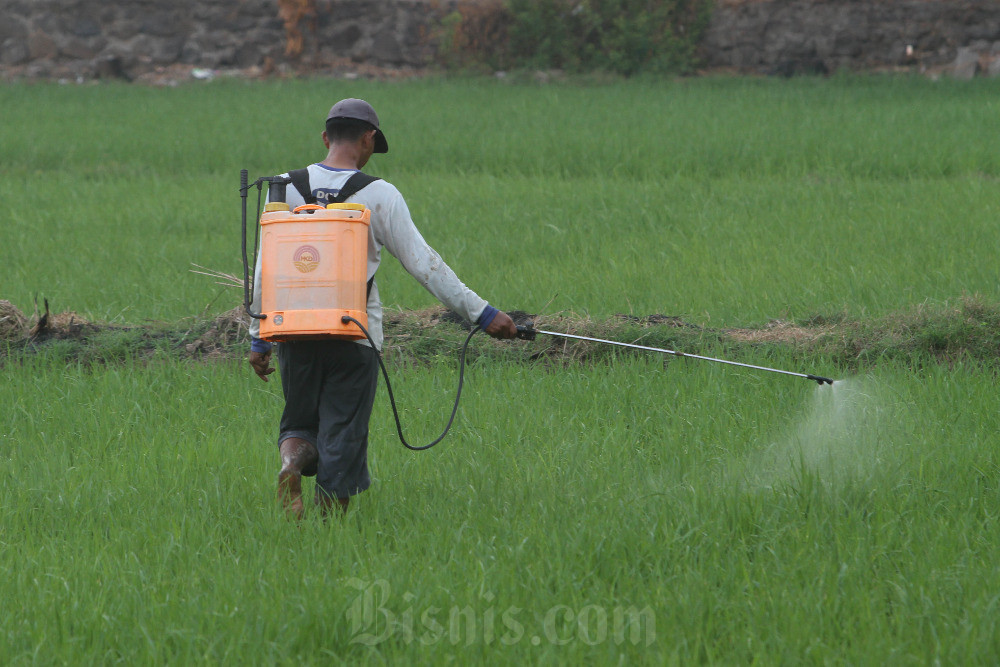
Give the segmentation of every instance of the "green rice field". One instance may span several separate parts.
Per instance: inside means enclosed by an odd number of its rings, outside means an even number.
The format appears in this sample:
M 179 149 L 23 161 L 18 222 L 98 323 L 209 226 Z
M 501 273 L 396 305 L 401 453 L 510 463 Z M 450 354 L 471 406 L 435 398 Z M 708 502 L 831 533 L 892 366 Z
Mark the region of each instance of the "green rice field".
M 217 81 L 158 88 L 123 85 L 0 85 L 0 297 L 30 316 L 37 302 L 113 328 L 83 353 L 68 341 L 0 340 L 0 600 L 0 660 L 5 664 L 994 664 L 999 653 L 1000 371 L 1000 82 L 839 75 L 828 79 L 569 80 L 546 85 L 486 79 Z M 356 497 L 344 518 L 287 520 L 275 501 L 280 384 L 256 379 L 239 351 L 196 358 L 169 342 L 137 352 L 130 337 L 146 327 L 184 331 L 240 305 L 240 293 L 190 269 L 241 273 L 239 169 L 255 178 L 322 160 L 321 123 L 334 100 L 364 96 L 377 108 L 391 149 L 365 169 L 399 186 L 423 234 L 468 285 L 496 305 L 638 342 L 838 379 L 833 386 L 692 359 L 613 351 L 553 358 L 532 354 L 552 341 L 488 343 L 479 336 L 455 426 L 438 448 L 414 454 L 399 445 L 383 382 L 372 421 L 372 489 Z M 419 443 L 436 438 L 448 416 L 456 380 L 457 327 L 443 323 L 391 345 L 389 367 L 408 440 Z M 377 275 L 388 312 L 420 311 L 436 302 L 388 257 Z M 778 321 L 807 329 L 849 322 L 853 332 L 736 345 L 717 333 L 736 328 L 765 332 Z M 679 318 L 692 334 L 654 323 L 626 330 L 609 324 L 656 314 Z

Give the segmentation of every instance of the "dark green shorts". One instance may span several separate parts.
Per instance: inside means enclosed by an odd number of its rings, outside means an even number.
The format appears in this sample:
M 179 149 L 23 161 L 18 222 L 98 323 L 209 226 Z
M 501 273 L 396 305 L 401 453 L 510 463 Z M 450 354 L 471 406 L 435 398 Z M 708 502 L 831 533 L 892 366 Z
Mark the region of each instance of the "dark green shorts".
M 315 469 L 303 471 L 305 475 L 316 476 L 317 488 L 335 498 L 345 498 L 367 489 L 371 484 L 367 463 L 369 422 L 376 392 L 378 367 L 375 353 L 370 347 L 343 340 L 317 340 L 278 343 L 277 356 L 285 403 L 279 429 L 279 443 L 290 437 L 302 438 L 314 444 L 318 453 L 318 463 Z

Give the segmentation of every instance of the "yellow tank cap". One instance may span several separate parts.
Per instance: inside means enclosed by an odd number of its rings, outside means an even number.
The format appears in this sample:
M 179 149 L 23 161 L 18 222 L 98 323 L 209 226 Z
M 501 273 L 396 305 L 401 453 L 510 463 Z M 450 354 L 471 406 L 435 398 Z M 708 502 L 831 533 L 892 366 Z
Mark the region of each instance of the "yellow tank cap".
M 282 211 L 289 211 L 289 207 L 287 203 L 283 202 L 267 202 L 264 208 L 265 212 Z
M 327 209 L 354 210 L 363 211 L 367 207 L 363 204 L 359 203 L 331 203 L 326 206 Z

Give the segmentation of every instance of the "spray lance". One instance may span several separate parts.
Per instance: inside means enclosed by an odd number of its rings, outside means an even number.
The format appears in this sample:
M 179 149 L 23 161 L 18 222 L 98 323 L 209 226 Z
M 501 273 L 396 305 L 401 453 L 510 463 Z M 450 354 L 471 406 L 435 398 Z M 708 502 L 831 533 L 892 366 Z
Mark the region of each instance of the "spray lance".
M 834 384 L 832 379 L 820 376 L 766 367 L 682 352 L 667 349 L 631 344 L 615 341 L 570 334 L 535 329 L 530 321 L 527 325 L 517 327 L 517 338 L 527 340 L 535 340 L 537 334 L 601 343 L 633 349 L 656 352 L 674 356 L 714 362 L 758 370 L 805 378 L 816 382 L 821 386 L 825 384 Z
M 429 449 L 443 440 L 450 429 L 456 415 L 463 386 L 466 354 L 470 341 L 480 327 L 473 327 L 461 348 L 458 385 L 452 411 L 444 431 L 432 442 L 423 446 L 412 446 L 405 439 L 389 377 L 381 356 L 367 329 L 367 246 L 370 212 L 363 204 L 333 203 L 325 207 L 309 204 L 290 209 L 286 202 L 286 186 L 292 181 L 282 176 L 261 177 L 250 185 L 247 170 L 241 170 L 240 187 L 242 202 L 242 257 L 244 269 L 244 307 L 249 315 L 260 322 L 260 339 L 277 342 L 316 339 L 367 340 L 375 352 L 387 388 L 400 442 L 408 449 L 418 451 Z M 593 342 L 725 364 L 804 378 L 823 384 L 834 384 L 830 378 L 737 362 L 665 349 L 538 329 L 531 322 L 517 327 L 517 338 L 532 341 L 538 334 Z M 259 240 L 261 260 L 261 312 L 253 312 L 251 305 L 250 261 L 247 252 L 247 195 L 252 186 L 258 188 L 258 233 L 254 241 L 252 260 L 256 266 Z M 268 202 L 261 213 L 261 191 L 264 183 L 268 183 Z

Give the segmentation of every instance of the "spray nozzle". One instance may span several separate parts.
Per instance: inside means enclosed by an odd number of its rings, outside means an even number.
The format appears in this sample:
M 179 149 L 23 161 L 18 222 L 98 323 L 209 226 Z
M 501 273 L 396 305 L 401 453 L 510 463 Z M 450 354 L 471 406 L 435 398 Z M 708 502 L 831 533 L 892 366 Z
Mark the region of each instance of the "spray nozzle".
M 834 380 L 825 377 L 813 375 L 807 375 L 806 378 L 815 381 L 821 386 L 824 384 L 829 384 L 833 386 Z

